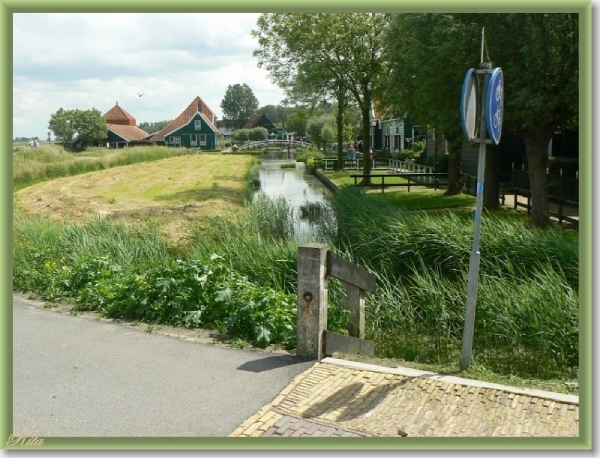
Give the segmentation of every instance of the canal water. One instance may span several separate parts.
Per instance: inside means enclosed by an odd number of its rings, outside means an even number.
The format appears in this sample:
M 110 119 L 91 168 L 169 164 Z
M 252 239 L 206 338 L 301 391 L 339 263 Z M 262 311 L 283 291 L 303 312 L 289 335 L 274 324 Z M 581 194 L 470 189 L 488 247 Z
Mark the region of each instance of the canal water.
M 260 182 L 260 188 L 258 192 L 262 192 L 271 198 L 283 197 L 287 200 L 294 213 L 296 238 L 302 239 L 313 234 L 313 229 L 306 219 L 301 218 L 301 208 L 308 203 L 319 204 L 325 204 L 330 192 L 318 179 L 306 171 L 304 163 L 295 161 L 295 153 L 286 151 L 281 153 L 271 153 L 260 158 L 261 163 L 258 168 L 258 178 Z M 295 168 L 286 168 L 281 166 L 294 163 Z

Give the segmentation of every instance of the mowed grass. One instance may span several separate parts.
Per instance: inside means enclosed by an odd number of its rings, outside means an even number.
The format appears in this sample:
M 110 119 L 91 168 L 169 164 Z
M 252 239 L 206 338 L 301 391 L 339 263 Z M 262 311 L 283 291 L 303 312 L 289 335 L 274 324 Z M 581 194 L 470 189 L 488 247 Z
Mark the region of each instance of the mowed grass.
M 218 214 L 230 205 L 241 206 L 248 195 L 248 188 L 245 179 L 249 169 L 257 161 L 249 156 L 225 156 L 217 154 L 188 155 L 118 167 L 48 181 L 14 192 L 15 208 L 26 213 L 46 216 L 55 219 L 82 222 L 96 216 L 109 217 L 139 217 L 145 214 L 154 215 L 176 209 L 194 213 L 194 219 Z
M 364 192 L 373 195 L 373 198 L 380 198 L 390 203 L 394 206 L 403 208 L 408 211 L 415 210 L 424 210 L 466 208 L 470 209 L 475 207 L 475 197 L 466 194 L 462 194 L 451 196 L 444 196 L 445 190 L 439 190 L 429 189 L 420 186 L 411 184 L 411 190 L 404 186 L 394 187 L 385 187 L 385 192 L 381 194 L 381 186 L 359 188 Z M 354 186 L 354 179 L 350 175 L 363 173 L 361 171 L 351 170 L 336 172 L 322 172 L 339 187 L 348 186 Z M 397 183 L 407 183 L 406 179 L 396 176 L 393 180 L 388 182 Z M 372 183 L 377 184 L 381 184 L 381 178 L 373 178 Z M 371 173 L 378 174 L 387 174 L 386 171 L 375 170 Z

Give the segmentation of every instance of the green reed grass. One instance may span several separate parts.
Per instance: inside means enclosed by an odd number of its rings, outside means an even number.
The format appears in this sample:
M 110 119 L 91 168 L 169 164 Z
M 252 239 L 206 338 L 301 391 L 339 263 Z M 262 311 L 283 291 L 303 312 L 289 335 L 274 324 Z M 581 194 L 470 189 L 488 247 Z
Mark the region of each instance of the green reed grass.
M 473 237 L 473 220 L 452 212 L 409 212 L 380 197 L 366 195 L 352 188 L 343 188 L 332 200 L 331 204 L 337 219 L 338 229 L 333 242 L 347 257 L 378 275 L 378 293 L 367 298 L 367 334 L 375 341 L 377 354 L 420 362 L 443 363 L 460 357 L 469 261 Z M 475 328 L 474 357 L 478 363 L 502 373 L 549 377 L 559 375 L 574 376 L 578 366 L 578 233 L 557 227 L 545 230 L 535 229 L 498 213 L 483 215 L 481 241 L 481 264 Z
M 203 258 L 217 252 L 226 259 L 234 270 L 245 275 L 252 281 L 258 281 L 291 293 L 296 283 L 296 271 L 298 242 L 295 238 L 296 221 L 293 210 L 284 198 L 269 199 L 264 193 L 258 193 L 252 202 L 248 202 L 243 211 L 232 211 L 222 216 L 212 218 L 200 227 L 195 228 L 189 254 L 193 258 Z

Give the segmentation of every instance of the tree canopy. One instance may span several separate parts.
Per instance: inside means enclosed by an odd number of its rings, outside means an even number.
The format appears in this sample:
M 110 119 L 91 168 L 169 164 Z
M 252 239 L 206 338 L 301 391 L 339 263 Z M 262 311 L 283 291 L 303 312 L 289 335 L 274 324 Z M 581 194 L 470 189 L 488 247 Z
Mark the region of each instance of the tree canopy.
M 59 108 L 51 117 L 48 126 L 49 130 L 53 132 L 57 141 L 63 144 L 65 148 L 70 149 L 75 140 L 81 141 L 87 143 L 92 143 L 107 138 L 107 124 L 105 119 L 99 110 L 93 108 L 88 110 L 66 110 Z
M 364 151 L 368 154 L 369 148 L 371 106 L 385 72 L 385 65 L 381 58 L 382 34 L 384 26 L 383 14 L 361 13 L 320 13 L 316 14 L 302 13 L 268 13 L 260 16 L 257 22 L 257 29 L 252 32 L 261 47 L 253 53 L 259 60 L 258 65 L 267 69 L 274 82 L 286 90 L 291 99 L 311 96 L 326 97 L 336 100 L 338 108 L 338 136 L 340 145 L 337 153 L 341 155 L 342 115 L 350 96 L 361 109 L 364 144 Z M 370 161 L 365 161 L 363 173 L 370 173 Z
M 171 120 L 163 120 L 165 121 L 153 122 L 143 122 L 139 124 L 138 123 L 138 128 L 142 129 L 143 130 L 149 134 L 155 133 L 159 131 L 173 121 Z
M 233 122 L 233 127 L 238 129 L 243 128 L 252 115 L 256 113 L 259 106 L 259 102 L 250 87 L 246 83 L 242 84 L 228 85 L 226 92 L 220 106 L 223 110 L 224 118 Z
M 407 111 L 418 117 L 421 122 L 445 134 L 449 141 L 451 165 L 450 173 L 459 173 L 460 149 L 463 138 L 458 107 L 465 73 L 470 68 L 478 68 L 481 58 L 481 31 L 485 28 L 484 60 L 502 68 L 505 82 L 503 132 L 512 132 L 522 137 L 526 146 L 532 194 L 532 221 L 539 226 L 548 223 L 547 166 L 547 146 L 555 130 L 576 126 L 578 121 L 578 64 L 579 60 L 578 37 L 579 22 L 576 14 L 406 14 L 390 15 L 390 26 L 387 30 L 386 57 L 390 66 L 389 86 L 384 98 L 394 109 Z

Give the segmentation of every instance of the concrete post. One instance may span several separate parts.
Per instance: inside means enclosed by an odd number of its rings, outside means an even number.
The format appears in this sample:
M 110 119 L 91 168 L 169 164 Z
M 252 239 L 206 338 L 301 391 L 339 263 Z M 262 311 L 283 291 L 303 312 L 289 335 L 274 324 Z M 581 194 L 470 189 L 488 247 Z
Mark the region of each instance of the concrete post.
M 347 328 L 349 336 L 364 339 L 365 337 L 365 306 L 364 291 L 357 287 L 348 283 L 342 281 L 341 283 L 344 288 L 346 293 L 346 297 L 342 298 L 342 304 L 350 313 Z
M 297 355 L 315 358 L 320 361 L 324 357 L 323 338 L 323 331 L 327 329 L 327 300 L 328 296 L 327 283 L 327 254 L 329 250 L 328 245 L 311 243 L 298 246 L 298 264 L 297 268 L 298 278 L 297 329 Z

